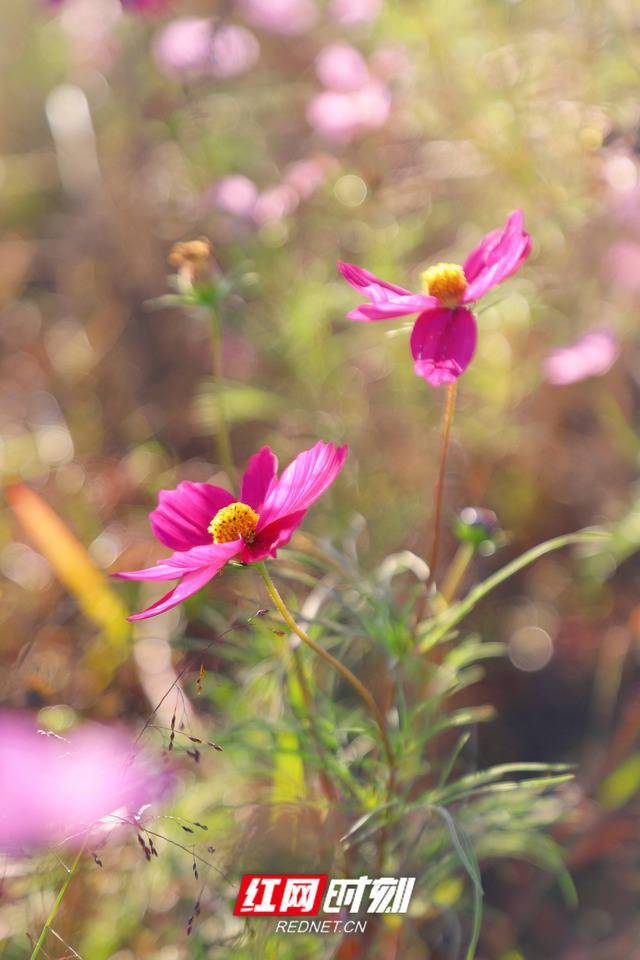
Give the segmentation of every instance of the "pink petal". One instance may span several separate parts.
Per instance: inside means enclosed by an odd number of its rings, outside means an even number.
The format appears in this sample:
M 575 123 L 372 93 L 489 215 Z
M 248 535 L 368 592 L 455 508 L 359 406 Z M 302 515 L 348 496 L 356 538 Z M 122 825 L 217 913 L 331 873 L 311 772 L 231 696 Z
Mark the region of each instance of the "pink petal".
M 414 294 L 403 288 L 383 281 L 364 269 L 348 263 L 338 262 L 338 268 L 346 280 L 370 299 L 370 304 L 362 304 L 346 315 L 349 319 L 359 322 L 369 322 L 405 316 L 438 306 L 439 302 L 436 298 L 421 294 Z
M 268 493 L 277 478 L 278 462 L 277 457 L 269 447 L 264 445 L 259 452 L 250 458 L 242 480 L 240 499 L 259 513 L 264 503 Z
M 477 336 L 475 319 L 469 310 L 462 308 L 453 309 L 440 308 L 423 312 L 417 319 L 411 337 L 411 350 L 414 360 L 415 373 L 435 387 L 455 381 L 465 370 L 472 358 L 475 351 Z
M 609 330 L 593 330 L 568 347 L 554 351 L 544 362 L 544 368 L 547 380 L 554 385 L 567 385 L 594 376 L 602 375 L 608 371 L 619 355 L 620 345 L 617 339 Z
M 360 267 L 346 262 L 338 261 L 337 265 L 339 270 L 348 283 L 357 289 L 366 288 L 371 286 L 383 288 L 393 293 L 401 295 L 407 295 L 411 292 L 399 286 L 380 279 L 370 272 Z
M 170 591 L 159 600 L 144 610 L 127 618 L 131 622 L 147 619 L 165 612 L 187 599 L 208 583 L 216 575 L 216 570 L 206 568 L 199 571 L 188 574 Z
M 520 266 L 530 252 L 531 240 L 523 225 L 523 214 L 521 210 L 516 210 L 510 214 L 503 228 L 490 232 L 470 254 L 464 264 L 464 270 L 469 284 L 464 296 L 464 302 L 472 302 L 485 294 L 494 286 L 502 282 L 513 274 Z
M 26 847 L 57 844 L 70 837 L 80 844 L 90 831 L 95 833 L 94 844 L 98 843 L 108 826 L 102 818 L 112 817 L 114 825 L 138 815 L 143 807 L 163 797 L 172 786 L 173 775 L 120 731 L 95 725 L 83 727 L 66 735 L 64 740 L 38 732 L 35 721 L 25 714 L 1 713 L 0 718 L 0 776 L 3 794 L 0 812 L 0 850 L 17 852 Z
M 241 540 L 228 543 L 210 543 L 198 546 L 185 551 L 177 551 L 169 557 L 158 562 L 152 567 L 130 572 L 120 572 L 113 575 L 115 578 L 127 580 L 161 581 L 178 579 L 188 573 L 196 571 L 209 566 L 220 568 L 226 561 L 236 555 L 241 548 Z
M 131 573 L 123 573 L 115 575 L 123 579 L 165 580 L 182 578 L 180 583 L 161 599 L 143 611 L 127 618 L 132 621 L 145 619 L 168 610 L 196 592 L 218 573 L 227 562 L 242 550 L 243 544 L 240 539 L 229 543 L 200 546 L 187 551 L 174 553 L 171 557 L 154 567 Z
M 227 491 L 222 488 L 205 483 L 196 483 L 184 481 L 173 490 L 162 490 L 159 495 L 157 508 L 150 514 L 150 522 L 154 534 L 159 541 L 171 549 L 182 551 L 197 545 L 211 544 L 211 537 L 207 529 L 209 524 L 219 509 L 233 502 L 235 498 Z
M 362 304 L 347 314 L 347 318 L 359 322 L 370 322 L 395 318 L 413 314 L 438 307 L 439 302 L 436 298 L 420 294 L 410 294 L 406 296 L 393 297 L 383 301 L 378 301 L 367 304 Z M 370 287 L 368 293 L 375 296 L 376 292 Z
M 305 510 L 321 496 L 334 481 L 342 468 L 348 452 L 348 446 L 337 447 L 319 441 L 314 447 L 299 454 L 285 470 L 268 495 L 258 526 L 258 534 L 273 522 Z
M 296 529 L 301 525 L 307 510 L 300 511 L 283 517 L 270 523 L 261 530 L 252 544 L 247 544 L 239 557 L 240 562 L 250 563 L 262 560 L 269 556 L 275 557 L 278 548 L 288 543 Z

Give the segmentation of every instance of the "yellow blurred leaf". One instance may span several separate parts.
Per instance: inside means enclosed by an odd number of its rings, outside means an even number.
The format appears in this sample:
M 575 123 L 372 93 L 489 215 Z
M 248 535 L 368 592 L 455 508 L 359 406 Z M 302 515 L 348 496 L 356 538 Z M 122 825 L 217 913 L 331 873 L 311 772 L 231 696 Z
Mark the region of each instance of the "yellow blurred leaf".
M 92 645 L 85 655 L 91 666 L 97 668 L 103 679 L 107 679 L 126 653 L 130 630 L 126 617 L 127 611 L 117 594 L 111 587 L 107 578 L 94 564 L 85 548 L 48 504 L 35 492 L 23 484 L 13 484 L 5 489 L 6 500 L 32 543 L 47 560 L 60 581 L 76 599 L 81 610 L 101 631 L 109 646 L 109 653 L 105 656 L 104 644 Z

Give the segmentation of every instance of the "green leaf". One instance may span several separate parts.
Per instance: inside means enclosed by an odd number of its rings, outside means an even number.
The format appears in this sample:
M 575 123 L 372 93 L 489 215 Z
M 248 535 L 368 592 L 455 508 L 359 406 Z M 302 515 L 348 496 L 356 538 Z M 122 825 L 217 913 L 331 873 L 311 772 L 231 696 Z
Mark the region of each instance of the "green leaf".
M 604 780 L 599 791 L 599 797 L 604 807 L 609 810 L 614 810 L 624 805 L 635 795 L 640 791 L 640 754 L 634 754 L 628 758 Z
M 584 530 L 551 539 L 529 550 L 502 568 L 472 589 L 465 598 L 448 608 L 444 613 L 437 617 L 418 646 L 418 652 L 425 652 L 444 639 L 451 630 L 467 616 L 484 597 L 512 576 L 546 554 L 567 546 L 591 542 L 610 537 L 609 533 L 599 530 Z
M 483 891 L 479 865 L 469 838 L 459 824 L 457 825 L 450 813 L 444 807 L 437 805 L 430 805 L 430 809 L 443 819 L 450 835 L 453 846 L 459 858 L 473 885 L 473 918 L 471 938 L 466 954 L 466 960 L 474 960 L 482 922 L 483 902 Z

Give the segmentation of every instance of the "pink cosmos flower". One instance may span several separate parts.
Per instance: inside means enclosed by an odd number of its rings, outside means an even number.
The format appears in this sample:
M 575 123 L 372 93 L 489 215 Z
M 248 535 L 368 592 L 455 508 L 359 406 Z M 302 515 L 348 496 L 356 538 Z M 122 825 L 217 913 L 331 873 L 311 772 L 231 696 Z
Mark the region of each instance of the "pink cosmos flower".
M 339 92 L 332 90 L 325 90 L 315 95 L 307 105 L 306 116 L 309 123 L 315 130 L 329 140 L 340 143 L 347 143 L 370 130 L 381 128 L 388 120 L 391 110 L 391 96 L 386 87 L 377 80 L 371 80 L 364 87 L 351 92 Z
M 253 219 L 258 226 L 279 221 L 292 214 L 299 204 L 299 195 L 293 187 L 286 183 L 281 183 L 262 192 L 256 202 L 253 213 Z
M 154 54 L 158 66 L 167 73 L 183 73 L 211 75 L 222 79 L 238 75 L 251 68 L 259 57 L 259 45 L 255 36 L 243 27 L 231 24 L 223 25 L 215 28 L 212 19 L 196 17 L 185 17 L 174 20 L 165 27 L 155 41 Z
M 321 83 L 328 89 L 344 92 L 348 92 L 360 89 L 367 84 L 370 78 L 366 62 L 361 54 L 356 48 L 344 43 L 333 43 L 323 48 L 318 55 L 315 62 L 316 73 Z
M 82 842 L 90 832 L 100 834 L 127 821 L 135 822 L 147 805 L 162 798 L 171 788 L 172 778 L 123 734 L 108 728 L 95 725 L 82 728 L 65 739 L 38 731 L 30 716 L 16 713 L 2 713 L 0 717 L 0 781 L 2 785 L 2 801 L 0 805 L 0 850 L 16 851 L 28 847 L 61 842 L 66 839 Z
M 241 174 L 230 174 L 217 181 L 207 193 L 207 197 L 219 211 L 240 219 L 251 219 L 259 194 L 257 186 L 248 178 Z
M 182 17 L 169 23 L 156 38 L 153 47 L 154 56 L 159 68 L 172 73 L 192 72 L 205 70 L 210 66 L 213 25 L 211 19 L 199 17 Z
M 510 277 L 528 256 L 530 249 L 530 236 L 524 229 L 522 211 L 516 210 L 510 214 L 503 228 L 489 232 L 469 255 L 463 265 L 440 263 L 425 270 L 422 275 L 424 293 L 414 293 L 402 287 L 382 280 L 362 268 L 340 261 L 337 267 L 348 282 L 369 299 L 347 315 L 351 320 L 369 322 L 419 313 L 410 339 L 415 372 L 434 387 L 451 383 L 461 375 L 469 364 L 475 351 L 477 337 L 476 320 L 468 307 L 495 286 Z
M 157 539 L 173 551 L 172 555 L 149 568 L 114 575 L 124 579 L 158 581 L 181 581 L 169 593 L 145 610 L 128 618 L 134 621 L 154 616 L 172 608 L 202 588 L 231 560 L 248 564 L 276 556 L 277 550 L 288 542 L 303 520 L 307 510 L 332 484 L 341 470 L 347 454 L 347 448 L 319 442 L 314 447 L 299 454 L 278 478 L 278 460 L 267 445 L 250 459 L 242 479 L 239 501 L 225 489 L 205 483 L 181 482 L 176 489 L 160 491 L 157 508 L 150 514 L 151 527 Z
M 328 173 L 332 165 L 331 159 L 327 157 L 320 157 L 305 160 L 295 161 L 286 168 L 282 181 L 295 190 L 300 200 L 309 200 L 322 185 L 326 181 Z
M 329 9 L 330 16 L 340 24 L 349 26 L 373 21 L 378 15 L 382 5 L 381 0 L 332 0 Z
M 306 32 L 313 27 L 317 19 L 318 12 L 314 0 L 240 0 L 239 7 L 242 14 L 252 25 L 261 29 L 286 36 L 295 36 Z
M 602 375 L 608 371 L 618 357 L 620 350 L 619 342 L 612 332 L 604 330 L 593 331 L 585 335 L 572 345 L 555 351 L 546 358 L 544 368 L 547 380 L 554 385 L 567 385 L 594 376 Z

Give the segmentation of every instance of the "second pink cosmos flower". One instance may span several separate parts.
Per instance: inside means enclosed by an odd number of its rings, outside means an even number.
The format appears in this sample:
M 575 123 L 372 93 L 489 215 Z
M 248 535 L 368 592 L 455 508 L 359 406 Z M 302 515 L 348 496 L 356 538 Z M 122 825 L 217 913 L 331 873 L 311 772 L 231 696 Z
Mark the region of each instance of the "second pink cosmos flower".
M 349 448 L 320 442 L 299 454 L 278 478 L 278 461 L 272 450 L 266 445 L 250 459 L 242 479 L 239 501 L 224 488 L 205 483 L 182 482 L 173 490 L 161 490 L 157 507 L 150 515 L 151 528 L 157 539 L 173 551 L 171 556 L 146 569 L 115 574 L 122 579 L 157 581 L 179 580 L 179 584 L 153 605 L 128 619 L 138 620 L 157 615 L 179 604 L 203 587 L 233 558 L 241 563 L 254 563 L 276 555 L 277 549 L 288 543 L 309 508 L 333 484 L 344 463 Z
M 435 387 L 455 381 L 469 365 L 476 348 L 477 330 L 475 318 L 468 306 L 516 272 L 529 253 L 531 243 L 529 234 L 524 230 L 522 211 L 516 210 L 510 214 L 504 226 L 487 234 L 461 265 L 450 263 L 440 263 L 426 269 L 422 275 L 424 293 L 415 293 L 381 279 L 363 268 L 339 261 L 338 268 L 347 281 L 369 299 L 347 315 L 350 319 L 361 322 L 371 322 L 419 313 L 411 337 L 411 349 L 416 374 Z

